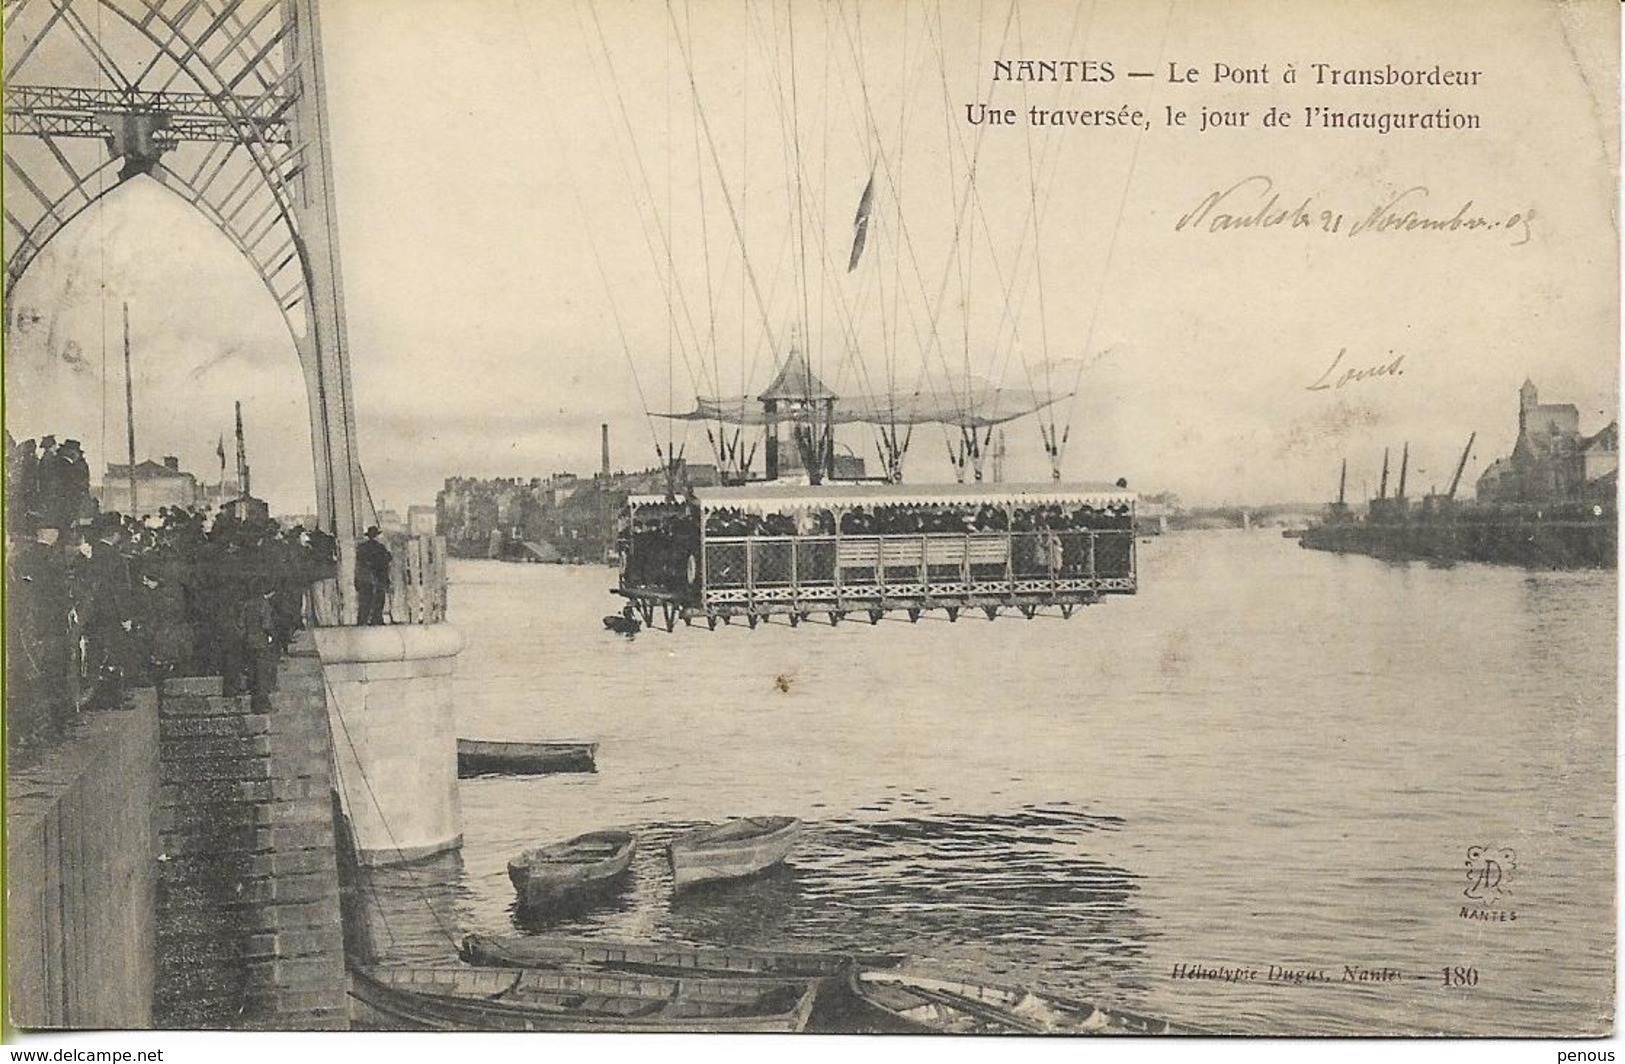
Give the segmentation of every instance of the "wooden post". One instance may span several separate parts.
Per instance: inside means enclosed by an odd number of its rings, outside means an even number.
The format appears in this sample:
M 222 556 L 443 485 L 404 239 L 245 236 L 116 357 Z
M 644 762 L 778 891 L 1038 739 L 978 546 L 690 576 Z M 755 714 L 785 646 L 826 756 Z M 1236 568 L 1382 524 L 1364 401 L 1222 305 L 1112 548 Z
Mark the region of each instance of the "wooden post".
M 406 589 L 406 570 L 409 564 L 409 543 L 391 560 L 390 571 L 389 614 L 393 623 L 408 623 L 410 618 Z
M 409 623 L 422 624 L 427 622 L 427 604 L 425 598 L 425 578 L 426 564 L 422 540 L 415 537 L 407 542 L 407 585 L 406 589 L 408 600 L 407 618 Z
M 447 560 L 446 538 L 437 535 L 433 541 L 436 567 L 437 610 L 435 620 L 444 622 L 449 614 L 449 584 Z

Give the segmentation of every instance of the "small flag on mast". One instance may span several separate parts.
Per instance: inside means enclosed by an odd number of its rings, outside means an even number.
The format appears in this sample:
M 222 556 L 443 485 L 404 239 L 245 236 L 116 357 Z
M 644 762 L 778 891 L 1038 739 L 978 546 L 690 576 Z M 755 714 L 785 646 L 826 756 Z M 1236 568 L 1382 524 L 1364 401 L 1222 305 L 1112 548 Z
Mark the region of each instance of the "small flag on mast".
M 872 170 L 861 197 L 854 221 L 854 238 L 849 260 L 848 273 L 852 272 L 856 267 L 864 250 L 873 196 L 874 174 Z

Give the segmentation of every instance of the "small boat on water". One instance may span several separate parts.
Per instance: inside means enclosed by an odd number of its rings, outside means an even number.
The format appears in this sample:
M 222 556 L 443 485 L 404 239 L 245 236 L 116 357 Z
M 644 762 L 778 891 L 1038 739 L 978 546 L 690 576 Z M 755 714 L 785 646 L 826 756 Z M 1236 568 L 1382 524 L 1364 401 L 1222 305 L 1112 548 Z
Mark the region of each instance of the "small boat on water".
M 508 862 L 508 872 L 522 907 L 543 905 L 565 894 L 604 887 L 628 871 L 635 849 L 635 839 L 630 833 L 619 831 L 601 831 L 582 835 L 567 841 L 527 851 Z
M 643 1031 L 681 1033 L 799 1032 L 809 1019 L 817 993 L 817 981 L 710 978 L 694 976 L 676 978 L 618 973 L 574 972 L 503 968 L 357 967 L 350 971 L 350 994 L 368 1013 L 357 1018 L 367 1025 L 418 1030 L 481 1031 Z
M 933 1033 L 1083 1035 L 1194 1035 L 1204 1033 L 1133 1013 L 1109 1009 L 1039 991 L 941 979 L 895 971 L 853 971 L 848 984 L 859 999 L 917 1031 Z
M 612 632 L 630 637 L 636 635 L 642 627 L 642 621 L 628 613 L 617 615 L 608 615 L 603 618 L 604 627 Z
M 674 839 L 669 848 L 675 888 L 679 890 L 698 883 L 746 877 L 760 872 L 783 861 L 791 851 L 800 832 L 801 822 L 793 816 L 741 818 L 696 829 Z
M 900 955 L 758 950 L 729 947 L 698 947 L 669 943 L 639 943 L 518 936 L 495 936 L 472 934 L 464 938 L 460 954 L 467 963 L 484 966 L 531 968 L 587 968 L 669 975 L 691 973 L 727 975 L 826 978 L 842 974 L 854 966 L 866 968 L 893 968 L 903 961 Z
M 485 775 L 519 775 L 553 773 L 594 772 L 597 742 L 540 742 L 464 739 L 459 738 L 457 742 L 458 774 L 462 778 Z

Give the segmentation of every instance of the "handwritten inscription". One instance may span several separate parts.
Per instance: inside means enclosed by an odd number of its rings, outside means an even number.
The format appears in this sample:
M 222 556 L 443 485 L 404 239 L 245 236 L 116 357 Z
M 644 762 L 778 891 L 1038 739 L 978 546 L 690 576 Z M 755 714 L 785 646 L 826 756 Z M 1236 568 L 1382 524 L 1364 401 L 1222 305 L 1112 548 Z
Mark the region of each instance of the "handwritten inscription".
M 1403 376 L 1404 353 L 1399 354 L 1390 361 L 1363 368 L 1346 367 L 1340 375 L 1333 376 L 1349 353 L 1345 347 L 1340 349 L 1328 367 L 1315 382 L 1306 387 L 1309 391 L 1339 390 L 1350 384 L 1373 379 Z
M 1454 202 L 1455 210 L 1430 207 L 1431 189 L 1416 184 L 1368 208 L 1350 210 L 1321 206 L 1314 196 L 1285 196 L 1267 175 L 1253 175 L 1207 193 L 1174 223 L 1175 232 L 1210 233 L 1280 230 L 1355 237 L 1377 234 L 1409 234 L 1440 236 L 1470 234 L 1508 234 L 1514 247 L 1530 243 L 1536 212 L 1532 209 L 1506 213 L 1478 209 L 1472 198 Z

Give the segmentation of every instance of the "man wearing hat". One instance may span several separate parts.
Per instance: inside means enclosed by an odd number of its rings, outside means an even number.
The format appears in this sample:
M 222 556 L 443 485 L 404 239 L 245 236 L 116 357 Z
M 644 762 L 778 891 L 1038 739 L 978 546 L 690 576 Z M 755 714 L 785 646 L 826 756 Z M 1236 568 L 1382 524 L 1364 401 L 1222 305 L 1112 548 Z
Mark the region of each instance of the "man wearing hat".
M 93 699 L 96 708 L 110 708 L 118 704 L 118 690 L 123 681 L 136 672 L 131 659 L 133 618 L 130 569 L 119 548 L 122 535 L 122 522 L 117 514 L 104 514 L 94 519 L 90 531 L 93 538 L 81 543 L 82 562 L 78 563 L 77 598 L 85 634 L 88 679 L 95 689 Z
M 39 525 L 61 529 L 66 526 L 60 521 L 58 500 L 62 493 L 61 486 L 63 467 L 59 460 L 57 438 L 53 435 L 46 435 L 41 438 L 36 457 L 34 482 L 32 486 L 32 505 Z
M 381 529 L 375 525 L 367 528 L 364 540 L 358 545 L 356 554 L 355 586 L 358 593 L 358 625 L 382 625 L 385 596 L 390 584 L 391 553 L 380 540 Z
M 60 466 L 59 482 L 62 495 L 61 505 L 69 523 L 91 516 L 94 511 L 91 493 L 89 465 L 79 440 L 67 439 L 62 444 L 58 454 Z

